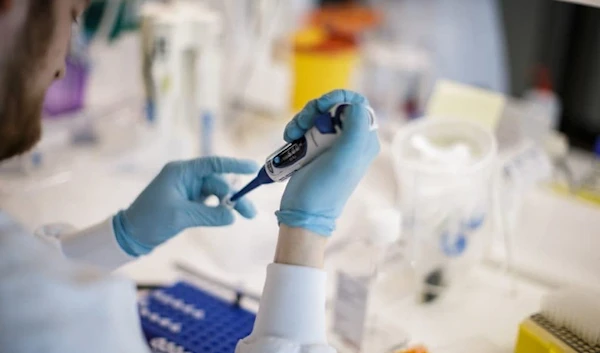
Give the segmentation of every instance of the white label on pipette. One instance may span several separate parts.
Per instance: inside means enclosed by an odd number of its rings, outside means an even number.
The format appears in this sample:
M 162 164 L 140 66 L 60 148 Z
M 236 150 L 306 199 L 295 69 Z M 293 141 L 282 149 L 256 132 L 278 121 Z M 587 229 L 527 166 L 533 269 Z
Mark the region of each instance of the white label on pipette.
M 364 332 L 365 322 L 367 311 L 368 299 L 369 291 L 368 278 L 364 277 L 354 277 L 339 271 L 337 277 L 336 297 L 334 311 L 333 327 L 335 332 L 355 347 L 360 348 Z

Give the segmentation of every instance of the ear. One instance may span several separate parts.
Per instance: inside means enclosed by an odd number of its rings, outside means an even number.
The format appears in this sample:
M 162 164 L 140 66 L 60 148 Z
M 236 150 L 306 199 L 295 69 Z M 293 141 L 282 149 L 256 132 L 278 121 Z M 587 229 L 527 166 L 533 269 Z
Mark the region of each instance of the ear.
M 7 11 L 11 9 L 12 5 L 12 0 L 0 0 L 0 14 L 2 14 Z

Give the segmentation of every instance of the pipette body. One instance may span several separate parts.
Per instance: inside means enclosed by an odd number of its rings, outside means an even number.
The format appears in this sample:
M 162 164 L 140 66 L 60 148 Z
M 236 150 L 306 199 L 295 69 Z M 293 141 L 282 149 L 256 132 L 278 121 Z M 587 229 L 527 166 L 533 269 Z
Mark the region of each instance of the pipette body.
M 334 106 L 326 113 L 315 118 L 315 125 L 301 138 L 286 144 L 270 155 L 256 177 L 243 188 L 232 196 L 224 200 L 224 204 L 232 206 L 238 200 L 249 192 L 261 185 L 276 182 L 284 181 L 291 177 L 294 173 L 309 163 L 332 146 L 336 139 L 340 135 L 343 123 L 343 115 L 344 109 L 350 104 L 342 103 Z M 370 107 L 366 107 L 369 113 L 370 127 L 372 130 L 377 128 L 374 111 Z

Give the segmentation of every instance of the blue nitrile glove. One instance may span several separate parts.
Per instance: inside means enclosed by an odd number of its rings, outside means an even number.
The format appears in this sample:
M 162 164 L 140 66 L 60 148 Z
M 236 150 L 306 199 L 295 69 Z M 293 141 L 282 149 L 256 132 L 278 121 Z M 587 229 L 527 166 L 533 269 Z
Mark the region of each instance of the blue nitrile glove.
M 185 161 L 168 163 L 138 197 L 130 207 L 117 213 L 112 220 L 117 241 L 128 254 L 135 256 L 146 254 L 154 248 L 187 228 L 202 226 L 222 226 L 231 224 L 235 221 L 233 211 L 225 206 L 209 206 L 204 203 L 209 196 L 214 195 L 221 200 L 230 193 L 230 187 L 220 174 L 226 173 L 251 174 L 257 172 L 258 166 L 253 161 L 216 157 L 209 157 Z M 235 204 L 235 210 L 244 217 L 251 218 L 255 216 L 255 210 L 249 201 L 242 199 Z
M 308 103 L 304 109 L 286 126 L 284 139 L 289 142 L 301 137 L 313 126 L 315 117 L 326 112 L 334 105 L 340 103 L 352 103 L 343 111 L 342 133 L 332 147 L 293 175 L 286 188 L 280 204 L 280 210 L 276 213 L 279 223 L 292 227 L 303 228 L 324 236 L 329 236 L 335 228 L 335 222 L 340 215 L 348 199 L 366 172 L 371 163 L 379 152 L 380 148 L 377 132 L 369 130 L 369 121 L 368 112 L 364 107 L 369 103 L 362 95 L 346 90 L 336 90 Z

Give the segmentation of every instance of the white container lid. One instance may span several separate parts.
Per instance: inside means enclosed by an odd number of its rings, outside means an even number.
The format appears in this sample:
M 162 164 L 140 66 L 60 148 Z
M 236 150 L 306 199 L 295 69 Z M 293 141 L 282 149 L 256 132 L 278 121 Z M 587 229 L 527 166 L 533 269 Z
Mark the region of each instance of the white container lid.
M 432 119 L 423 117 L 406 125 L 396 134 L 392 146 L 392 153 L 397 173 L 406 170 L 410 170 L 420 173 L 446 175 L 465 175 L 477 173 L 491 167 L 497 152 L 497 145 L 495 137 L 489 130 L 478 124 L 466 121 L 445 119 Z M 442 160 L 444 156 L 448 157 L 446 161 Z

